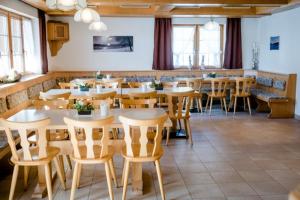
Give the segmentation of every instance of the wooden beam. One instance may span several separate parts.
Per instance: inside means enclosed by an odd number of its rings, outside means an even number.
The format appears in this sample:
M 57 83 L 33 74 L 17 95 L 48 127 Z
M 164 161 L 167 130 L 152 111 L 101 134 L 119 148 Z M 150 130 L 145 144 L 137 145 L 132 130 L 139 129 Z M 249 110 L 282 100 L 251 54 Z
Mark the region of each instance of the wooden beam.
M 44 0 L 21 0 L 24 2 L 34 7 L 44 11 L 48 11 L 48 9 Z
M 244 4 L 251 5 L 283 5 L 288 4 L 289 0 L 88 0 L 88 3 L 94 4 L 94 3 L 102 5 L 106 5 L 133 4 L 179 4 L 183 5 L 194 4 L 199 4 L 218 5 L 223 5 L 227 4 L 232 5 L 236 4 L 241 5 L 246 5 Z

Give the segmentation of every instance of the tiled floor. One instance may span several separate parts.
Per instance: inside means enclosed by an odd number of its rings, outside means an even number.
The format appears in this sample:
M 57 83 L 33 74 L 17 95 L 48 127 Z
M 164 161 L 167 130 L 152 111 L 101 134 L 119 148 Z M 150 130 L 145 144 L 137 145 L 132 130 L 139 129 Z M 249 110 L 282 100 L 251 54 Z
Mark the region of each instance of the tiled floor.
M 211 200 L 287 200 L 287 193 L 300 183 L 300 122 L 292 119 L 267 119 L 265 114 L 256 114 L 251 117 L 244 113 L 238 113 L 234 119 L 231 114 L 227 117 L 219 113 L 215 113 L 212 117 L 205 115 L 193 114 L 191 122 L 194 139 L 194 146 L 190 147 L 184 139 L 171 140 L 170 146 L 164 146 L 165 154 L 161 160 L 165 190 L 167 195 L 167 199 L 178 199 L 183 200 L 188 199 Z M 108 199 L 108 194 L 103 166 L 84 167 L 81 182 L 81 187 L 76 192 L 76 199 Z M 145 195 L 134 198 L 128 187 L 128 199 L 160 199 L 159 187 L 153 164 L 146 164 L 144 168 L 144 175 Z M 22 188 L 22 177 L 20 177 L 16 194 L 17 199 L 29 199 L 36 181 L 36 173 L 32 171 L 30 187 L 25 193 Z M 71 180 L 71 174 L 69 170 L 67 181 L 67 191 L 63 191 L 57 180 L 54 185 L 55 200 L 69 199 Z M 0 181 L 0 199 L 7 199 L 11 177 Z M 117 156 L 116 161 L 118 179 L 121 179 L 122 163 L 121 158 Z M 115 199 L 121 199 L 122 188 L 114 188 Z

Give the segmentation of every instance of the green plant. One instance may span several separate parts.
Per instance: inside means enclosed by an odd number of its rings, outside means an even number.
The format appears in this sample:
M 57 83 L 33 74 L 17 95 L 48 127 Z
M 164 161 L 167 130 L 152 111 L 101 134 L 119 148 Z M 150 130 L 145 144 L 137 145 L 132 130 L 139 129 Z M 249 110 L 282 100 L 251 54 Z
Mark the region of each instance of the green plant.
M 157 83 L 154 81 L 152 81 L 152 83 L 150 87 L 155 89 L 156 90 L 162 90 L 163 88 L 163 84 L 161 82 Z
M 74 110 L 75 108 L 78 112 L 82 112 L 94 110 L 94 109 L 93 105 L 89 102 L 81 101 L 77 101 L 75 105 L 74 103 Z
M 92 86 L 90 84 L 86 83 L 82 82 L 84 83 L 80 83 L 77 85 L 81 88 L 91 88 Z
M 208 77 L 211 78 L 216 78 L 216 73 L 214 72 L 210 73 L 208 73 Z

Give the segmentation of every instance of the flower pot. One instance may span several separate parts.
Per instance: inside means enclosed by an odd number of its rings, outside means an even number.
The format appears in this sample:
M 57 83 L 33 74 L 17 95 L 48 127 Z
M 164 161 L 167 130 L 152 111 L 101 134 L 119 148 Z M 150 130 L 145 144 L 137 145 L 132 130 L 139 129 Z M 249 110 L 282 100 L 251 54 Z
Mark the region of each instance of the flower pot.
M 89 88 L 87 87 L 80 87 L 80 91 L 89 91 Z
M 92 110 L 91 112 L 91 110 L 87 111 L 78 111 L 78 115 L 91 115 Z

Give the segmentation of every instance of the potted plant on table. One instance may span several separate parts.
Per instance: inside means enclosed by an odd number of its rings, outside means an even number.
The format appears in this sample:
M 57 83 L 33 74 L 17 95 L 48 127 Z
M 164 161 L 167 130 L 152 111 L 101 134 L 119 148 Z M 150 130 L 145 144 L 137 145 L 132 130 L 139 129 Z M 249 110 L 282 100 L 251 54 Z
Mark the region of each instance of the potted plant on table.
M 152 83 L 150 87 L 155 89 L 156 90 L 163 90 L 163 84 L 160 82 L 158 82 L 152 81 Z
M 96 75 L 96 79 L 103 79 L 104 78 L 104 74 L 103 73 L 102 75 L 100 70 L 98 71 L 97 71 Z
M 93 105 L 89 102 L 85 101 L 77 101 L 75 105 L 74 106 L 74 107 L 77 111 L 79 115 L 91 115 L 92 110 L 94 110 L 94 109 Z
M 80 91 L 89 91 L 89 90 L 91 87 L 92 86 L 87 83 L 81 83 L 77 86 L 79 86 Z

